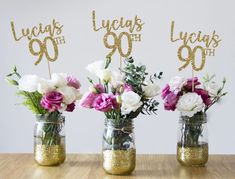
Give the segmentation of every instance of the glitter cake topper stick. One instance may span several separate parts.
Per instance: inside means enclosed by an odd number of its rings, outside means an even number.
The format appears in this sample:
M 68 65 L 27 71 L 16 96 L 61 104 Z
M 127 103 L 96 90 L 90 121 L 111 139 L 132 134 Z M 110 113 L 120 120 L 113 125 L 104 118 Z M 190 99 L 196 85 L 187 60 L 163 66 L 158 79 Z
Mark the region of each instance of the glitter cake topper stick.
M 195 88 L 194 79 L 194 69 L 192 67 L 192 92 L 194 92 L 194 86 Z
M 48 68 L 49 76 L 51 80 L 51 70 L 50 63 L 47 59 Z

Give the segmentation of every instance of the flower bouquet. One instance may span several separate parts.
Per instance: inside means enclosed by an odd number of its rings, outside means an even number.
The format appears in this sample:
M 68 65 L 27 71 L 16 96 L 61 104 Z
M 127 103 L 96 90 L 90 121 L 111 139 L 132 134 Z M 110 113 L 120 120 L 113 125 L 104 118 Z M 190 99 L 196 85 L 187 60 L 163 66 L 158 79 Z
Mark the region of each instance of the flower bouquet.
M 65 118 L 62 114 L 63 110 L 64 111 L 72 112 L 75 108 L 75 101 L 79 99 L 81 95 L 79 91 L 80 83 L 75 77 L 60 73 L 59 75 L 55 73 L 51 75 L 51 79 L 47 79 L 41 78 L 36 75 L 27 75 L 21 76 L 18 72 L 16 67 L 14 67 L 13 72 L 7 75 L 7 81 L 11 84 L 15 85 L 20 90 L 16 95 L 22 96 L 24 100 L 22 104 L 25 106 L 35 114 L 36 114 L 36 121 L 34 133 L 34 149 L 35 159 L 39 165 L 56 165 L 64 162 L 65 158 L 65 141 L 64 126 Z
M 202 82 L 199 81 L 197 77 L 187 79 L 179 77 L 175 77 L 169 81 L 171 82 L 162 90 L 162 97 L 164 100 L 164 106 L 165 110 L 169 110 L 174 111 L 176 108 L 181 114 L 179 124 L 179 128 L 177 148 L 177 158 L 179 162 L 183 165 L 192 166 L 201 166 L 205 165 L 208 160 L 208 152 L 207 129 L 206 130 L 207 117 L 206 112 L 216 103 L 224 96 L 228 93 L 223 92 L 226 80 L 224 79 L 220 87 L 215 81 L 215 76 L 210 76 L 208 75 L 204 77 Z
M 80 105 L 85 108 L 93 108 L 98 111 L 104 112 L 106 118 L 105 121 L 105 128 L 103 136 L 103 167 L 106 172 L 112 174 L 126 174 L 130 173 L 134 170 L 136 153 L 135 148 L 133 128 L 133 119 L 137 117 L 140 113 L 147 114 L 152 114 L 156 113 L 158 104 L 160 104 L 153 98 L 159 94 L 160 87 L 155 82 L 156 80 L 161 78 L 162 73 L 156 74 L 147 78 L 148 74 L 144 65 L 135 65 L 133 59 L 131 58 L 124 60 L 125 64 L 123 69 L 120 69 L 120 72 L 110 70 L 109 66 L 112 59 L 108 58 L 105 63 L 102 61 L 97 61 L 87 66 L 88 71 L 94 74 L 99 78 L 98 83 L 94 82 L 92 79 L 88 78 L 91 85 L 89 91 L 81 98 Z

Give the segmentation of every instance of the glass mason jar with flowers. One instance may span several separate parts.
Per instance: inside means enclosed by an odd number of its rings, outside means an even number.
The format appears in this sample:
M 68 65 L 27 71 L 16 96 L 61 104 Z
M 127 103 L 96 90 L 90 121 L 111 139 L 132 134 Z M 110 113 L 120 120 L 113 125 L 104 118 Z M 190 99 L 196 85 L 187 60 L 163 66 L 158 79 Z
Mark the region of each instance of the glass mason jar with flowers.
M 179 163 L 185 166 L 203 166 L 207 163 L 208 159 L 208 145 L 207 122 L 207 117 L 206 113 L 209 108 L 220 100 L 224 96 L 228 93 L 224 93 L 223 91 L 226 81 L 224 78 L 221 87 L 216 84 L 215 79 L 214 81 L 215 76 L 210 77 L 209 74 L 203 78 L 203 83 L 199 82 L 198 77 L 187 79 L 179 77 L 175 77 L 172 79 L 170 81 L 162 91 L 162 97 L 164 100 L 164 107 L 166 110 L 170 110 L 174 111 L 176 109 L 180 112 L 180 116 L 178 132 L 177 153 L 177 159 Z
M 34 151 L 35 161 L 40 165 L 48 166 L 57 165 L 63 163 L 66 157 L 65 148 L 65 132 L 64 128 L 65 122 L 65 118 L 62 114 L 63 110 L 64 111 L 72 112 L 75 108 L 75 103 L 81 96 L 79 91 L 80 83 L 75 77 L 60 73 L 59 75 L 55 73 L 51 75 L 51 79 L 47 79 L 41 78 L 36 75 L 27 75 L 21 76 L 17 71 L 16 67 L 14 67 L 13 72 L 8 75 L 7 81 L 12 84 L 18 87 L 19 90 L 18 95 L 24 98 L 23 104 L 31 111 L 36 114 L 36 121 L 34 131 Z
M 155 82 L 155 80 L 160 79 L 162 74 L 150 76 L 150 78 L 146 78 L 148 74 L 144 65 L 136 66 L 132 58 L 126 59 L 124 68 L 119 70 L 120 72 L 110 70 L 109 66 L 112 59 L 108 58 L 105 63 L 102 61 L 97 61 L 87 66 L 87 70 L 95 74 L 99 78 L 99 82 L 95 83 L 89 78 L 91 85 L 90 90 L 81 98 L 80 105 L 85 108 L 92 108 L 105 113 L 105 127 L 103 135 L 103 168 L 108 174 L 122 175 L 131 173 L 135 169 L 136 153 L 134 135 L 134 120 L 140 113 L 147 114 L 152 114 L 156 113 L 158 104 L 159 104 L 154 98 L 159 92 L 160 88 Z

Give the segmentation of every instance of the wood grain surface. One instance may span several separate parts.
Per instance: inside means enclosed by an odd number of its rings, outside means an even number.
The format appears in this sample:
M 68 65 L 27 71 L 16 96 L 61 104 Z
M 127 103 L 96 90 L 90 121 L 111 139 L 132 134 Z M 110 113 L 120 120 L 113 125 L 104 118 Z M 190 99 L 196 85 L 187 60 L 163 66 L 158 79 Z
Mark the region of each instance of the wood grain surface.
M 101 155 L 89 154 L 67 154 L 67 158 L 64 164 L 53 167 L 46 167 L 38 166 L 34 161 L 33 154 L 0 154 L 0 179 L 58 179 L 62 178 L 71 179 L 75 178 L 76 179 L 151 179 L 164 178 L 169 179 L 173 178 L 188 179 L 186 178 L 204 179 L 209 178 L 214 179 L 218 178 L 225 179 L 235 179 L 235 155 L 210 155 L 208 164 L 204 167 L 193 168 L 180 166 L 177 162 L 175 155 L 137 155 L 137 165 L 135 170 L 130 176 L 115 176 L 106 174 L 102 168 L 102 164 Z

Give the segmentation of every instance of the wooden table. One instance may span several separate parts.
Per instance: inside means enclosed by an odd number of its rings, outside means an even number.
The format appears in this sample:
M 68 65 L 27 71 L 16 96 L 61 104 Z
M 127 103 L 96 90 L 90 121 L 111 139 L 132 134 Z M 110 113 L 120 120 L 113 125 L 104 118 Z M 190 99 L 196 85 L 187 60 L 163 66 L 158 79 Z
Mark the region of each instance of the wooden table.
M 76 179 L 151 179 L 164 178 L 168 179 L 175 178 L 185 179 L 190 178 L 203 179 L 207 178 L 216 179 L 216 178 L 229 179 L 235 178 L 235 155 L 214 155 L 210 156 L 209 161 L 206 167 L 197 168 L 183 167 L 178 164 L 174 155 L 137 155 L 137 165 L 135 170 L 132 175 L 128 176 L 114 176 L 105 174 L 102 168 L 101 155 L 71 154 L 67 154 L 67 159 L 65 163 L 59 166 L 53 167 L 46 167 L 38 166 L 34 161 L 33 154 L 0 154 L 0 179 L 58 179 L 62 178 L 71 179 L 75 178 Z

